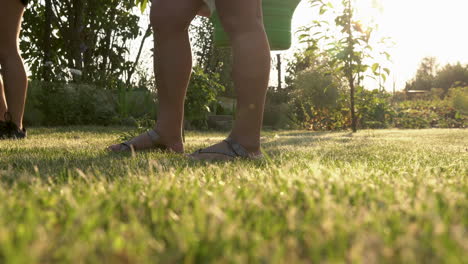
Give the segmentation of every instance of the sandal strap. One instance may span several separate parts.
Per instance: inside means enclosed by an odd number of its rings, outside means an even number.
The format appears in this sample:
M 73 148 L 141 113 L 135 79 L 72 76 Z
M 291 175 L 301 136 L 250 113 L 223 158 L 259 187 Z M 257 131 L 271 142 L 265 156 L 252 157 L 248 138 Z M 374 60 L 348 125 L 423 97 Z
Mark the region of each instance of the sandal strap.
M 120 144 L 119 151 L 131 151 L 132 147 L 132 145 L 127 142 L 124 142 Z
M 157 148 L 162 150 L 166 150 L 168 148 L 167 147 L 160 144 L 158 142 L 160 138 L 159 134 L 155 131 L 152 129 L 151 129 L 146 132 L 147 134 L 150 138 L 152 142 L 154 148 Z M 119 151 L 131 151 L 132 149 L 132 147 L 135 151 L 139 151 L 138 150 L 131 142 L 132 141 L 128 141 L 120 144 L 120 148 Z
M 225 150 L 215 150 L 199 149 L 199 150 L 194 153 L 196 154 L 219 154 L 227 156 L 234 158 L 248 158 L 250 157 L 246 149 L 238 143 L 231 139 L 232 138 L 228 138 L 222 141 L 226 143 L 229 149 Z
M 151 129 L 147 131 L 147 135 L 149 136 L 151 140 L 154 145 L 157 145 L 159 140 L 160 140 L 160 136 L 159 135 L 154 129 Z
M 212 151 L 204 149 L 199 149 L 193 154 L 219 154 L 227 156 L 234 158 L 240 157 L 233 152 L 229 150 L 230 151 L 222 150 Z
M 249 157 L 249 153 L 248 152 L 243 146 L 236 142 L 231 138 L 228 138 L 224 140 L 230 148 L 236 155 L 238 157 L 248 158 Z

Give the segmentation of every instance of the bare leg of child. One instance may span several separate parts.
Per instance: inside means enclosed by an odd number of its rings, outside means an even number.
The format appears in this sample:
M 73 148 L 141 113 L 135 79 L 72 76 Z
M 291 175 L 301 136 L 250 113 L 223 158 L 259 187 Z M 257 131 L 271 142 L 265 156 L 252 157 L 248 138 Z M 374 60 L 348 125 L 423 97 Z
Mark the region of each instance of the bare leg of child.
M 248 153 L 252 157 L 261 155 L 260 148 L 260 133 L 262 125 L 265 100 L 269 78 L 270 66 L 270 50 L 263 24 L 261 0 L 216 0 L 216 7 L 225 31 L 229 34 L 232 46 L 234 63 L 233 66 L 233 78 L 237 94 L 237 106 L 236 121 L 233 129 L 230 135 L 231 139 L 241 145 Z M 221 154 L 216 154 L 216 152 L 223 152 L 230 147 L 226 142 L 222 142 L 206 149 L 205 153 L 201 152 L 192 154 L 195 159 L 212 160 L 222 160 L 231 159 L 231 157 Z
M 182 128 L 184 113 L 184 101 L 192 69 L 192 57 L 188 31 L 188 27 L 200 9 L 203 3 L 201 0 L 154 0 L 151 9 L 151 21 L 155 35 L 155 59 L 154 64 L 158 95 L 158 119 L 154 129 L 159 136 L 156 142 L 146 133 L 139 136 L 133 139 L 129 142 L 136 150 L 152 149 L 155 144 L 162 145 L 175 152 L 184 152 L 182 140 Z M 123 149 L 121 144 L 110 146 L 110 150 L 118 152 Z

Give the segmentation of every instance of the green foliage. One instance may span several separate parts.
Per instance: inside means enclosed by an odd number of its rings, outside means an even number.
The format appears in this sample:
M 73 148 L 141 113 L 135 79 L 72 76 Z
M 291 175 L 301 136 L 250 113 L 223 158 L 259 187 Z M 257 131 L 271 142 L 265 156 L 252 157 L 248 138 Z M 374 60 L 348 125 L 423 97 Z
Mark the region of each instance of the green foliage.
M 468 124 L 468 116 L 466 112 L 466 101 L 468 97 L 466 93 L 466 88 L 451 89 L 450 96 L 443 100 L 438 99 L 416 100 L 406 100 L 395 102 L 390 94 L 376 90 L 371 91 L 361 90 L 356 96 L 356 105 L 358 110 L 356 114 L 358 128 L 363 129 L 369 128 L 376 129 L 395 127 L 408 129 L 421 128 L 466 128 Z M 282 101 L 274 100 L 268 100 L 265 112 L 265 125 L 275 128 L 287 128 L 300 127 L 312 130 L 342 130 L 351 128 L 351 121 L 349 115 L 349 96 L 341 90 L 334 104 L 327 106 L 317 106 L 310 100 L 302 100 L 288 98 L 293 94 L 287 90 L 275 93 L 281 98 L 287 98 Z M 286 122 L 279 120 L 288 120 Z
M 298 131 L 268 132 L 264 134 L 264 150 L 270 159 L 258 162 L 241 160 L 231 163 L 201 163 L 189 161 L 185 156 L 155 151 L 128 155 L 109 154 L 105 149 L 108 145 L 117 142 L 118 135 L 127 130 L 121 128 L 76 127 L 72 128 L 42 128 L 29 130 L 31 137 L 25 141 L 0 141 L 0 263 L 242 263 L 465 263 L 468 257 L 466 228 L 468 216 L 467 146 L 468 130 L 365 130 L 351 135 L 346 132 L 310 132 Z M 187 137 L 187 153 L 222 139 L 225 134 L 188 132 Z
M 319 50 L 315 46 L 309 45 L 304 49 L 294 53 L 293 58 L 288 61 L 286 70 L 287 74 L 285 78 L 287 87 L 293 86 L 296 78 L 300 73 L 308 69 L 323 70 L 324 73 L 331 72 L 331 70 L 327 68 L 328 55 L 324 54 L 320 54 Z
M 468 116 L 461 113 L 451 106 L 451 99 L 447 98 L 446 100 L 427 100 L 405 101 L 399 103 L 394 106 L 393 121 L 394 126 L 398 128 L 466 128 L 468 124 Z
M 267 100 L 267 104 L 265 106 L 265 111 L 263 123 L 265 130 L 270 128 L 275 129 L 297 129 L 301 127 L 294 114 L 294 106 L 286 103 L 277 104 L 273 104 Z
M 331 75 L 326 75 L 321 72 L 312 69 L 308 69 L 298 74 L 293 85 L 292 96 L 295 101 L 300 101 L 304 104 L 311 105 L 318 108 L 331 108 L 336 106 L 336 102 L 338 97 L 339 84 L 335 82 Z
M 278 89 L 269 88 L 267 92 L 266 102 L 265 107 L 263 124 L 265 128 L 282 129 L 289 129 L 300 128 L 299 123 L 294 113 L 294 105 L 290 104 L 291 98 L 290 88 L 278 90 Z
M 209 18 L 201 17 L 196 17 L 190 27 L 190 33 L 192 46 L 196 61 L 198 67 L 202 69 L 204 73 L 208 74 L 212 78 L 217 79 L 217 82 L 225 88 L 222 93 L 224 96 L 233 98 L 235 97 L 234 86 L 232 79 L 232 53 L 230 48 L 222 48 L 214 46 L 214 26 Z
M 406 84 L 405 90 L 424 90 L 428 91 L 436 89 L 440 90 L 439 98 L 442 98 L 448 95 L 450 89 L 454 87 L 462 87 L 468 85 L 468 65 L 463 65 L 459 63 L 455 64 L 448 64 L 440 68 L 435 58 L 431 57 L 427 57 L 422 60 L 415 77 Z
M 194 67 L 192 74 L 189 88 L 187 94 L 185 105 L 186 118 L 190 123 L 190 125 L 196 128 L 207 128 L 207 116 L 214 110 L 215 110 L 217 95 L 224 90 L 224 87 L 218 83 L 219 80 L 217 75 L 210 76 L 204 73 L 200 67 Z
M 320 15 L 327 13 L 331 14 L 334 18 L 334 24 L 332 25 L 319 21 L 313 21 L 311 25 L 302 29 L 301 41 L 307 43 L 312 43 L 315 48 L 320 41 L 324 42 L 329 47 L 324 51 L 329 57 L 330 73 L 343 78 L 347 82 L 350 93 L 349 108 L 351 117 L 352 129 L 356 133 L 357 125 L 357 118 L 355 107 L 355 95 L 365 88 L 362 87 L 362 82 L 366 76 L 370 76 L 386 80 L 390 70 L 382 67 L 382 61 L 375 62 L 375 54 L 381 55 L 385 55 L 388 60 L 389 54 L 384 50 L 376 50 L 376 44 L 371 41 L 373 38 L 373 32 L 376 26 L 370 26 L 366 29 L 359 22 L 355 20 L 355 0 L 341 0 L 339 6 L 333 6 L 329 1 L 311 0 L 311 4 L 320 8 Z M 324 28 L 324 25 L 328 25 L 328 28 Z M 385 42 L 384 38 L 379 42 Z
M 120 89 L 104 89 L 91 85 L 67 83 L 31 81 L 28 92 L 28 101 L 26 110 L 25 123 L 33 126 L 44 125 L 114 125 L 119 124 L 135 126 L 139 124 L 139 120 L 153 119 L 156 115 L 156 95 L 146 89 L 129 89 L 120 82 L 114 85 Z M 207 128 L 207 115 L 214 112 L 218 106 L 217 96 L 225 88 L 218 83 L 217 75 L 210 76 L 202 72 L 201 68 L 195 67 L 193 72 L 185 106 L 186 118 L 190 123 L 192 128 Z
M 456 88 L 450 89 L 449 96 L 451 102 L 451 106 L 455 109 L 461 113 L 465 115 L 468 115 L 468 87 L 460 87 Z
M 295 113 L 295 120 L 302 120 L 303 126 L 316 130 L 339 129 L 343 124 L 339 121 L 343 118 L 336 116 L 330 116 L 330 114 L 338 109 L 340 84 L 329 74 L 327 74 L 320 70 L 310 68 L 299 73 L 295 79 L 292 89 L 291 95 L 293 104 L 292 105 L 296 106 Z
M 190 32 L 192 46 L 194 51 L 195 58 L 197 63 L 197 66 L 203 69 L 207 73 L 211 73 L 216 72 L 219 65 L 215 65 L 218 63 L 214 59 L 216 56 L 216 49 L 214 45 L 214 27 L 210 21 L 210 19 L 205 17 L 196 17 L 194 21 L 189 28 Z
M 435 80 L 435 76 L 437 72 L 437 66 L 436 58 L 432 57 L 425 57 L 421 62 L 414 79 L 406 84 L 405 90 L 430 90 L 436 86 L 434 86 Z
M 92 124 L 108 125 L 114 122 L 117 117 L 115 106 L 115 98 L 107 91 L 88 85 L 79 85 L 71 84 L 63 85 L 56 83 L 39 83 L 30 90 L 39 89 L 35 92 L 40 96 L 37 101 L 40 102 L 37 106 L 44 116 L 43 125 L 69 125 Z
M 119 124 L 128 125 L 135 125 L 138 119 L 147 118 L 148 114 L 154 117 L 155 113 L 155 105 L 154 94 L 146 90 L 119 91 L 107 90 L 92 85 L 76 84 L 51 83 L 34 81 L 30 83 L 28 91 L 28 99 L 25 112 L 25 123 L 30 126 L 49 125 L 115 125 Z
M 145 11 L 148 5 L 148 3 L 152 0 L 134 0 L 135 2 L 135 6 L 139 6 L 142 13 Z
M 77 81 L 97 84 L 102 87 L 118 80 L 123 80 L 132 70 L 133 63 L 128 59 L 129 49 L 129 42 L 146 33 L 140 32 L 138 15 L 131 13 L 135 3 L 128 1 L 103 0 L 95 1 L 88 0 L 64 1 L 48 1 L 37 1 L 28 7 L 24 17 L 21 46 L 23 55 L 29 66 L 32 74 L 32 78 L 36 80 L 59 81 Z M 147 1 L 137 1 L 142 3 Z
M 357 113 L 359 123 L 359 127 L 376 129 L 379 128 L 387 128 L 390 124 L 391 120 L 391 116 L 393 113 L 393 109 L 391 108 L 390 99 L 391 95 L 377 90 L 367 91 L 369 90 L 363 90 L 357 95 L 357 99 L 356 104 L 358 110 Z

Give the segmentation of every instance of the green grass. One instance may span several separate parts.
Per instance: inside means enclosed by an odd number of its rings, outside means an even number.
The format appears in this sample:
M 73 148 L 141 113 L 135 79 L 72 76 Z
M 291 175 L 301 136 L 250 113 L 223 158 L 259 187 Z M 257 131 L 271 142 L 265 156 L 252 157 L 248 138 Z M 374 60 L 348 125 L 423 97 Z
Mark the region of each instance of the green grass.
M 353 135 L 346 133 L 321 133 L 294 131 L 264 133 L 264 149 L 268 155 L 266 161 L 238 161 L 231 163 L 199 163 L 190 161 L 181 156 L 156 152 L 141 153 L 136 155 L 110 154 L 103 150 L 107 145 L 116 141 L 125 129 L 117 128 L 77 127 L 32 129 L 27 141 L 0 141 L 0 263 L 322 263 L 468 263 L 468 130 L 366 130 Z M 223 139 L 222 133 L 191 133 L 187 137 L 187 152 Z

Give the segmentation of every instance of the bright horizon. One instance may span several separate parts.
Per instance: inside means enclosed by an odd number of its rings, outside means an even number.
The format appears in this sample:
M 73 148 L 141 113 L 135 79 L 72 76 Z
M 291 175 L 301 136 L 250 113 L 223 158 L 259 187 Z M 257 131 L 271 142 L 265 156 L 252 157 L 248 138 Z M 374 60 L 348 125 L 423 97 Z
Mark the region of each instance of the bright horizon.
M 393 90 L 393 82 L 395 81 L 396 91 L 404 88 L 405 82 L 413 78 L 422 58 L 429 56 L 437 58 L 438 63 L 442 66 L 448 63 L 459 63 L 468 64 L 468 37 L 463 28 L 468 25 L 468 16 L 466 12 L 468 8 L 468 0 L 359 0 L 357 17 L 365 25 L 367 21 L 372 21 L 378 25 L 378 37 L 390 37 L 396 46 L 388 51 L 392 56 L 391 75 L 385 86 L 388 91 Z M 309 5 L 307 0 L 303 0 L 297 9 L 293 21 L 293 34 L 300 27 L 306 25 L 312 20 L 311 16 L 313 12 Z M 296 38 L 292 49 L 281 53 L 290 56 L 298 46 Z

